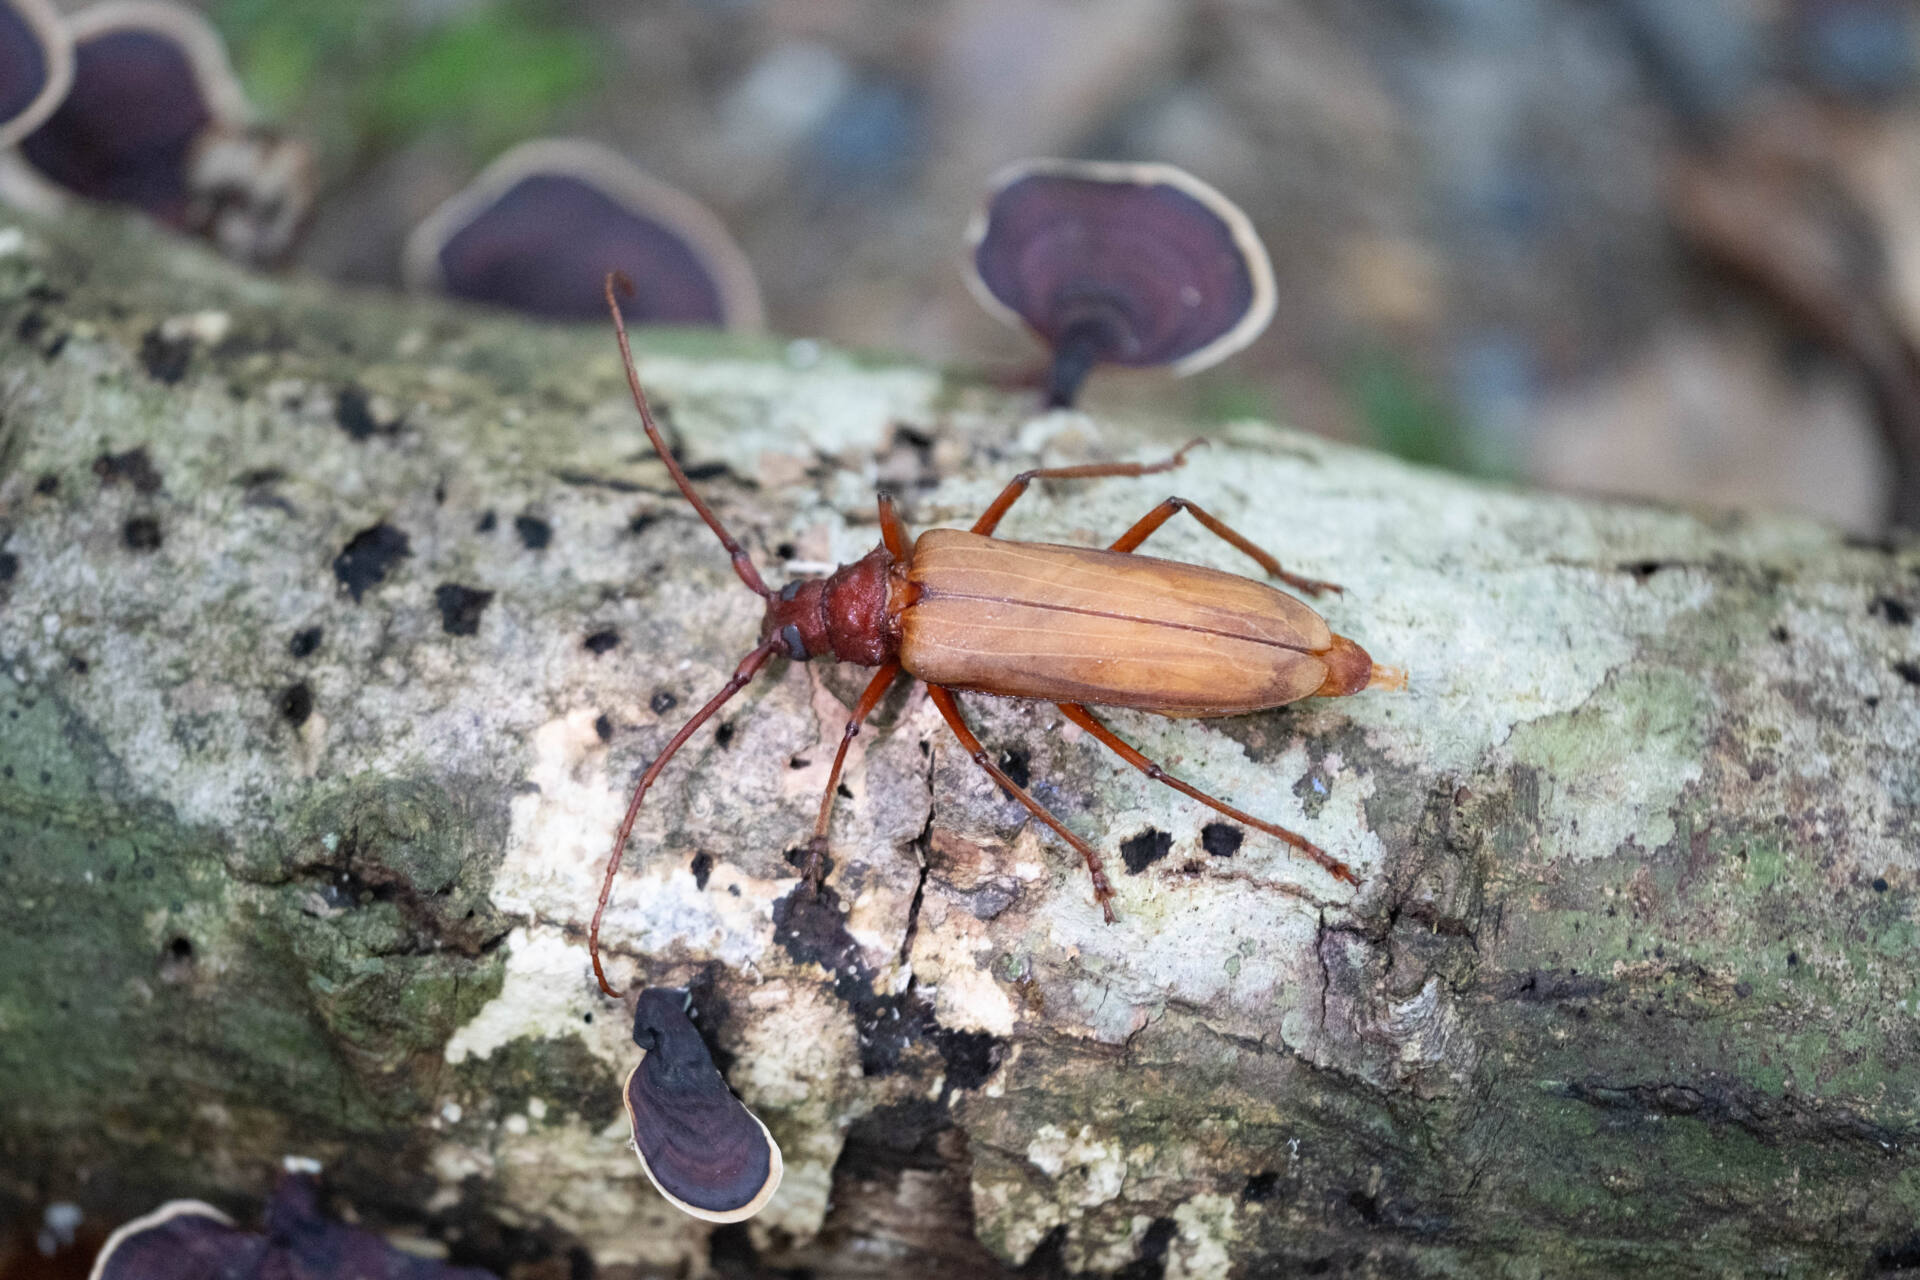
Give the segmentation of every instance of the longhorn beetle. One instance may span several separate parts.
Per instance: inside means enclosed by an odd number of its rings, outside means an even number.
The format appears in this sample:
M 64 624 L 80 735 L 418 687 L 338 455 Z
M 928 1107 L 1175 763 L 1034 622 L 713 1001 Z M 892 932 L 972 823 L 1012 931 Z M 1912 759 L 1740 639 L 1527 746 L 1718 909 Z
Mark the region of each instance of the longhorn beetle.
M 589 935 L 592 966 L 602 991 L 617 998 L 600 964 L 598 933 L 627 840 L 647 791 L 684 743 L 777 654 L 801 661 L 823 658 L 878 668 L 850 714 L 824 790 L 802 875 L 818 888 L 835 792 L 850 742 L 902 672 L 927 683 L 931 699 L 965 750 L 1001 787 L 1082 856 L 1106 919 L 1112 922 L 1111 891 L 1099 854 L 997 766 L 964 721 L 954 689 L 1053 702 L 1064 715 L 1143 773 L 1228 817 L 1281 839 L 1341 881 L 1360 883 L 1349 867 L 1300 835 L 1236 809 L 1165 772 L 1094 717 L 1086 704 L 1136 708 L 1170 716 L 1227 716 L 1271 708 L 1312 696 L 1346 696 L 1372 687 L 1403 688 L 1404 672 L 1375 664 L 1357 643 L 1332 633 L 1316 611 L 1284 592 L 1227 572 L 1130 553 L 1181 510 L 1292 587 L 1313 594 L 1339 587 L 1295 575 L 1239 533 L 1187 499 L 1170 496 L 1103 550 L 995 539 L 992 531 L 1033 480 L 1153 475 L 1180 466 L 1196 439 L 1160 463 L 1102 463 L 1029 470 L 1016 476 L 967 531 L 935 528 L 911 541 L 890 495 L 877 497 L 882 546 L 824 578 L 790 581 L 777 593 L 766 586 L 747 552 L 694 489 L 662 437 L 641 386 L 614 288 L 631 286 L 615 272 L 604 287 L 633 399 L 649 439 L 678 488 L 727 550 L 738 578 L 766 602 L 760 639 L 723 687 L 680 728 L 639 779 L 610 851 Z

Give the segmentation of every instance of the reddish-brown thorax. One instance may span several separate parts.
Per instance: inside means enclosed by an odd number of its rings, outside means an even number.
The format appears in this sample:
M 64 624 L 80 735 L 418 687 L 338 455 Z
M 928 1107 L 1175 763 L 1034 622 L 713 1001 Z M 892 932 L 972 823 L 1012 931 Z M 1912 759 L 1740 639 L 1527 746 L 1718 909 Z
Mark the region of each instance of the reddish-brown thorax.
M 899 643 L 898 613 L 909 588 L 904 579 L 904 567 L 883 547 L 877 547 L 861 560 L 841 566 L 827 578 L 791 581 L 768 600 L 761 630 L 762 641 L 779 637 L 786 655 L 800 661 L 823 657 L 875 668 L 897 659 Z

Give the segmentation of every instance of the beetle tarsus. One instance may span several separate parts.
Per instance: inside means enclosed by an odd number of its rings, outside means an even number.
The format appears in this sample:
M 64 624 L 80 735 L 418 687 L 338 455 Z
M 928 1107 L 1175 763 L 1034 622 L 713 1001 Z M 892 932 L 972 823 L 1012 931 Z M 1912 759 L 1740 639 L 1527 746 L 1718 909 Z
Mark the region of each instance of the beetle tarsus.
M 823 886 L 827 864 L 827 838 L 817 835 L 809 839 L 802 871 L 802 883 L 810 895 L 817 896 Z

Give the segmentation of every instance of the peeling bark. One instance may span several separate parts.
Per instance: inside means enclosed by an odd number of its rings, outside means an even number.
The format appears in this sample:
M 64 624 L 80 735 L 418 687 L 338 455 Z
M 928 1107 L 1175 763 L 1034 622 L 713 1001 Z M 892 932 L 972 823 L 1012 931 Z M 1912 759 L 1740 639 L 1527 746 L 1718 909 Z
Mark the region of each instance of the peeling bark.
M 788 1178 L 760 1219 L 718 1231 L 673 1213 L 646 1186 L 620 1132 L 628 1012 L 594 991 L 583 945 L 602 858 L 632 777 L 753 642 L 759 609 L 644 447 L 608 336 L 243 276 L 147 229 L 84 216 L 0 232 L 0 697 L 0 1210 L 62 1196 L 113 1219 L 191 1194 L 246 1214 L 286 1153 L 316 1156 L 368 1221 L 441 1235 L 458 1258 L 533 1277 L 590 1257 L 606 1274 L 1063 1275 L 1851 1275 L 1906 1267 L 1920 1251 L 1916 804 L 1920 804 L 1920 546 L 1863 546 L 1796 519 L 1693 515 L 1483 487 L 1256 423 L 1227 424 L 1173 477 L 1044 487 L 1009 518 L 1008 536 L 1094 543 L 1177 491 L 1346 593 L 1324 605 L 1335 628 L 1412 671 L 1410 689 L 1208 723 L 1115 714 L 1115 727 L 1173 773 L 1304 832 L 1358 869 L 1357 892 L 1122 765 L 1045 706 L 968 698 L 984 742 L 1018 757 L 1039 795 L 1110 856 L 1120 922 L 1103 926 L 1080 865 L 966 759 L 921 694 L 897 689 L 857 743 L 833 830 L 831 894 L 796 899 L 794 865 L 860 672 L 776 664 L 669 768 L 638 826 L 607 922 L 616 981 L 687 984 L 723 1070 L 784 1146 Z M 1034 414 L 1029 404 L 919 369 L 708 337 L 646 334 L 641 369 L 705 491 L 762 563 L 851 560 L 875 543 L 875 482 L 902 488 L 916 527 L 967 521 L 1019 467 L 1168 451 L 1193 425 Z M 1241 571 L 1230 549 L 1176 520 L 1150 550 Z

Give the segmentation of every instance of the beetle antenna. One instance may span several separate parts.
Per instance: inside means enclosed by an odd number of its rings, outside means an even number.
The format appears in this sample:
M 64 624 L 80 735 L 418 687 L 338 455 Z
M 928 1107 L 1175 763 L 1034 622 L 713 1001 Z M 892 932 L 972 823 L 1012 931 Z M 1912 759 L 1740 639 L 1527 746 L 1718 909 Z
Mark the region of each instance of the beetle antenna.
M 745 656 L 725 686 L 685 723 L 643 773 L 636 786 L 608 857 L 601 889 L 589 933 L 589 948 L 593 971 L 600 988 L 610 997 L 618 999 L 623 994 L 611 987 L 602 967 L 598 945 L 598 935 L 623 852 L 647 791 L 684 743 L 731 698 L 750 682 L 761 667 L 783 644 L 776 636 L 764 642 Z
M 747 552 L 725 527 L 713 511 L 694 490 L 686 474 L 667 446 L 655 422 L 639 379 L 622 313 L 616 298 L 616 287 L 623 296 L 634 296 L 634 286 L 625 273 L 617 270 L 608 274 L 604 282 L 604 292 L 615 328 L 632 396 L 650 440 L 678 488 L 729 552 L 735 571 L 747 587 L 763 598 L 771 598 L 772 593 L 763 581 Z

